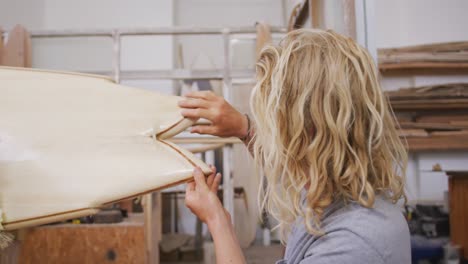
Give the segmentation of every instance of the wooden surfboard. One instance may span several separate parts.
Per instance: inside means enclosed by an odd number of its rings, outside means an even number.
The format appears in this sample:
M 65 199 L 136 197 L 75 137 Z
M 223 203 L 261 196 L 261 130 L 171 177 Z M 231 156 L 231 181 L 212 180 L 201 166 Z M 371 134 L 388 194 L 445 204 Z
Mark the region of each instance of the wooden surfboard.
M 190 180 L 195 166 L 200 166 L 207 175 L 210 171 L 209 167 L 189 152 L 166 140 L 184 130 L 196 121 L 183 118 L 177 105 L 178 97 L 162 95 L 158 93 L 116 84 L 108 78 L 90 75 L 19 68 L 0 67 L 0 229 L 9 230 L 54 222 L 96 213 L 104 205 L 136 196 Z

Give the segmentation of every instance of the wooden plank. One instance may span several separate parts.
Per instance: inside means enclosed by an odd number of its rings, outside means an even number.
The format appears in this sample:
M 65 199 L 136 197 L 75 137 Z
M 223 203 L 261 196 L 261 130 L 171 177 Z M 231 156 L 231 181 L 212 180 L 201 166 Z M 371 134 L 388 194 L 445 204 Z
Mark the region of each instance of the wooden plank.
M 449 121 L 449 124 L 457 126 L 468 126 L 468 121 Z
M 445 52 L 449 51 L 456 52 L 466 50 L 468 50 L 468 42 L 464 41 L 458 42 L 451 42 L 435 43 L 419 45 L 407 46 L 402 47 L 394 48 L 379 49 L 379 53 L 383 54 L 388 53 L 411 52 Z
M 413 113 L 397 112 L 395 114 L 397 122 L 399 123 L 404 122 L 413 122 L 414 120 L 414 115 Z
M 31 39 L 30 35 L 28 31 L 25 31 L 24 38 L 24 67 L 32 68 L 32 46 Z
M 468 109 L 468 99 L 428 99 L 426 100 L 409 100 L 391 101 L 391 105 L 394 110 L 426 110 L 447 109 L 461 109 L 465 110 Z
M 459 131 L 435 131 L 430 133 L 431 136 L 467 136 L 468 138 L 468 131 L 466 130 L 463 130 Z
M 429 134 L 425 130 L 421 129 L 399 129 L 398 132 L 400 137 L 427 137 Z
M 465 259 L 468 259 L 468 187 L 468 172 L 458 172 L 454 173 L 450 172 L 446 172 L 449 177 L 449 197 L 450 219 L 450 239 L 453 244 L 458 245 L 462 247 L 463 255 Z
M 3 65 L 17 67 L 25 67 L 25 53 L 24 55 L 25 47 L 25 29 L 21 25 L 17 25 L 9 32 L 7 42 L 4 48 Z
M 397 102 L 403 100 L 414 100 L 418 101 L 424 99 L 459 99 L 468 98 L 468 83 L 450 83 L 446 84 L 442 84 L 423 86 L 406 88 L 402 88 L 398 90 L 394 91 L 388 91 L 385 93 L 391 102 Z
M 468 60 L 468 52 L 444 53 L 425 53 L 417 52 L 411 53 L 401 53 L 397 55 L 379 56 L 379 63 L 384 64 L 390 64 L 413 63 L 466 63 Z
M 437 63 L 431 62 L 406 62 L 404 63 L 379 63 L 378 67 L 381 72 L 389 71 L 393 70 L 414 69 L 433 69 L 437 70 L 439 69 L 460 70 L 464 70 L 468 71 L 468 63 L 457 62 L 451 63 L 441 62 Z
M 0 65 L 3 65 L 3 59 L 4 53 L 3 55 L 4 49 L 4 39 L 3 35 L 4 31 L 3 28 L 0 27 Z
M 447 43 L 439 43 L 397 48 L 383 49 L 378 50 L 379 69 L 382 71 L 405 69 L 468 69 L 468 42 L 451 42 Z
M 4 48 L 0 48 L 0 65 L 19 67 L 32 67 L 32 49 L 30 35 L 28 31 L 24 27 L 20 25 L 16 25 L 9 33 L 7 42 Z
M 464 124 L 441 123 L 429 123 L 409 122 L 400 122 L 399 124 L 401 128 L 406 129 L 418 129 L 439 130 L 444 130 L 451 131 L 455 130 L 468 129 L 468 123 Z
M 408 142 L 409 151 L 415 152 L 424 151 L 443 151 L 464 150 L 468 150 L 468 136 L 436 135 L 437 136 L 423 137 L 410 137 L 406 138 L 407 144 Z
M 272 39 L 270 27 L 268 24 L 260 22 L 256 24 L 256 56 L 258 57 L 263 48 L 268 44 L 272 43 Z
M 309 3 L 310 7 L 311 23 L 312 28 L 320 28 L 321 24 L 320 22 L 323 19 L 321 13 L 321 6 L 322 0 L 310 0 Z
M 356 39 L 357 35 L 356 30 L 356 26 L 355 5 L 355 0 L 343 0 L 343 4 L 344 22 L 344 28 L 345 26 L 344 34 L 351 38 Z
M 418 115 L 415 120 L 419 123 L 444 123 L 457 124 L 457 122 L 468 122 L 468 113 L 456 113 L 451 112 L 447 113 L 439 113 L 433 114 L 431 113 Z
M 155 193 L 145 194 L 144 217 L 145 243 L 145 249 L 147 257 L 148 263 L 159 263 L 159 243 L 162 237 L 162 212 L 161 207 L 162 203 L 161 192 L 153 192 Z
M 415 75 L 422 76 L 445 75 L 464 74 L 468 74 L 468 64 L 466 67 L 462 65 L 453 65 L 433 67 L 430 64 L 428 68 L 426 65 L 410 67 L 408 68 L 404 65 L 400 66 L 387 68 L 385 65 L 381 68 L 379 64 L 379 70 L 381 75 L 387 77 L 392 77 L 411 76 Z

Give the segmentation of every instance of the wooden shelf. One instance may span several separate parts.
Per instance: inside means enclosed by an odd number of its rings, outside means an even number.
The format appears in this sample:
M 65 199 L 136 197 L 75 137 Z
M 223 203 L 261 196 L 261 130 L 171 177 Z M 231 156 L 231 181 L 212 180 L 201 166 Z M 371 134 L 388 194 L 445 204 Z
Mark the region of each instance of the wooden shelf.
M 451 151 L 458 150 L 456 151 L 468 150 L 468 135 L 463 136 L 443 135 L 445 136 L 437 135 L 433 135 L 426 137 L 407 137 L 406 140 L 408 144 L 408 150 L 412 152 L 438 151 Z
M 426 71 L 435 72 L 439 71 L 448 72 L 452 71 L 461 72 L 468 72 L 468 42 L 448 42 L 446 43 L 435 43 L 404 47 L 379 49 L 378 53 L 379 69 L 383 74 L 395 71 L 401 72 L 406 70 L 428 72 Z
M 413 152 L 426 151 L 445 151 L 468 150 L 468 84 L 464 83 L 453 83 L 449 84 L 444 84 L 411 88 L 404 88 L 397 91 L 392 91 L 386 92 L 399 123 L 399 129 L 400 136 L 406 139 L 409 151 Z
M 379 63 L 378 67 L 381 73 L 384 74 L 394 72 L 402 72 L 406 70 L 410 70 L 412 72 L 405 72 L 408 73 L 413 73 L 419 71 L 425 71 L 433 73 L 439 71 L 443 73 L 446 72 L 456 72 L 454 73 L 463 72 L 468 72 L 468 63 L 436 63 L 426 62 L 428 63 L 418 62 L 410 63 Z

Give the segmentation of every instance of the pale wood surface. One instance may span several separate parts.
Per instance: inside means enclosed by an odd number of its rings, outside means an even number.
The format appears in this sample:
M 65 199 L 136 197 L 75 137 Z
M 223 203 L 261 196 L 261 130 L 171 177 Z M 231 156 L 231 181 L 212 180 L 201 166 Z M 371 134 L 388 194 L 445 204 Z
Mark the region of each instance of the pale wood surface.
M 10 229 L 57 221 L 92 213 L 102 205 L 129 198 L 191 179 L 194 166 L 200 166 L 207 174 L 211 169 L 190 153 L 169 142 L 154 138 L 155 134 L 169 136 L 182 131 L 194 122 L 183 118 L 177 105 L 179 98 L 115 84 L 104 78 L 74 74 L 7 68 L 0 68 L 0 75 L 0 188 L 0 207 L 3 212 L 3 228 Z

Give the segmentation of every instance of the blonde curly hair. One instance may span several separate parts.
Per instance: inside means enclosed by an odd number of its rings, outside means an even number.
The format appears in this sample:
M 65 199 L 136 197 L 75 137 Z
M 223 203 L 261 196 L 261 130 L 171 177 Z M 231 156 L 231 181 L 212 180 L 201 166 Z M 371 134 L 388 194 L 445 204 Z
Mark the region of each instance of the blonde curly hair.
M 285 240 L 292 224 L 301 217 L 307 229 L 312 234 L 320 234 L 320 222 L 325 208 L 338 199 L 348 202 L 355 202 L 369 208 L 373 206 L 376 195 L 382 195 L 396 203 L 400 198 L 405 198 L 404 187 L 407 154 L 395 127 L 395 118 L 379 83 L 377 70 L 372 58 L 366 50 L 351 39 L 331 31 L 301 29 L 290 32 L 277 46 L 269 45 L 262 50 L 257 63 L 257 83 L 252 92 L 251 101 L 255 131 L 252 148 L 255 160 L 265 173 L 260 186 L 260 207 L 268 212 L 279 221 L 278 227 L 284 232 L 281 240 Z

